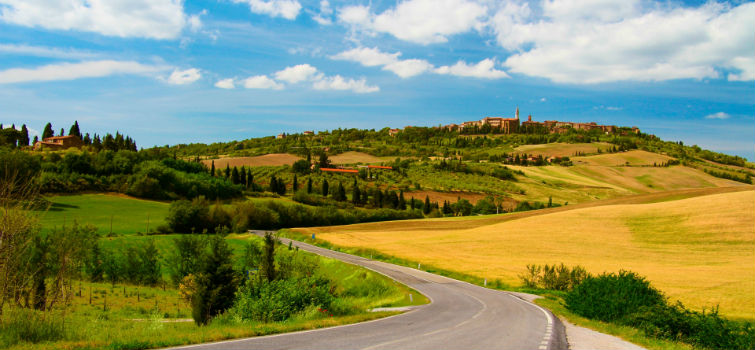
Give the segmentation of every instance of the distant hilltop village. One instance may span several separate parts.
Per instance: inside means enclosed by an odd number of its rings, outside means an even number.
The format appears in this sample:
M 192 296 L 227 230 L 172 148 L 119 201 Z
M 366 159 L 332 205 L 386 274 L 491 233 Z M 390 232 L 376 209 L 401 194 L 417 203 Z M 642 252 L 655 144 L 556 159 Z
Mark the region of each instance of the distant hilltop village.
M 533 121 L 530 114 L 526 121 L 520 123 L 519 113 L 519 109 L 517 106 L 514 118 L 490 117 L 486 117 L 478 121 L 470 121 L 464 122 L 459 125 L 455 124 L 444 125 L 442 128 L 454 131 L 465 131 L 469 133 L 486 133 L 490 132 L 507 134 L 516 133 L 525 133 L 540 132 L 544 131 L 550 133 L 563 133 L 567 132 L 571 129 L 588 131 L 593 130 L 599 130 L 606 133 L 612 133 L 620 129 L 616 126 L 612 125 L 600 125 L 594 122 L 587 123 L 567 122 L 548 120 L 541 122 Z M 632 133 L 639 133 L 640 131 L 636 126 L 631 128 Z

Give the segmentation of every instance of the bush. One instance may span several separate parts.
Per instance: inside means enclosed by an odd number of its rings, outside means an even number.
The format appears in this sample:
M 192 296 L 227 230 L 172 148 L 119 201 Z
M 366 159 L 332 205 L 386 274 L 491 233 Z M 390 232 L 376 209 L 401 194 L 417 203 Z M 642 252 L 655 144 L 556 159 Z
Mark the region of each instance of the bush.
M 714 309 L 708 312 L 699 312 L 688 310 L 678 301 L 674 306 L 664 305 L 649 307 L 642 307 L 635 313 L 627 317 L 626 323 L 643 331 L 647 336 L 676 340 L 711 349 L 753 349 L 755 345 L 755 331 L 749 323 L 740 323 L 721 318 L 718 314 L 718 310 Z
M 650 286 L 649 281 L 633 272 L 621 270 L 618 274 L 612 273 L 605 273 L 596 277 L 588 277 L 565 296 L 566 307 L 577 314 L 589 318 L 604 321 L 610 321 L 619 320 L 637 311 L 642 307 L 653 307 L 665 304 L 665 298 L 661 292 Z
M 236 301 L 230 313 L 244 320 L 251 320 L 267 322 L 276 322 L 285 320 L 297 313 L 304 311 L 307 307 L 314 306 L 328 310 L 336 297 L 331 293 L 331 285 L 329 280 L 321 277 L 304 277 L 281 280 L 268 281 L 263 279 L 248 283 L 236 294 Z
M 563 264 L 557 265 L 527 265 L 527 273 L 519 276 L 525 286 L 531 288 L 538 288 L 562 291 L 567 291 L 571 290 L 578 285 L 589 276 L 588 272 L 581 266 L 575 266 L 570 268 Z
M 184 200 L 175 201 L 171 203 L 166 220 L 167 224 L 173 232 L 180 233 L 188 233 L 201 232 L 205 229 L 210 229 L 212 224 L 209 215 L 209 204 L 203 198 L 199 198 L 192 201 Z

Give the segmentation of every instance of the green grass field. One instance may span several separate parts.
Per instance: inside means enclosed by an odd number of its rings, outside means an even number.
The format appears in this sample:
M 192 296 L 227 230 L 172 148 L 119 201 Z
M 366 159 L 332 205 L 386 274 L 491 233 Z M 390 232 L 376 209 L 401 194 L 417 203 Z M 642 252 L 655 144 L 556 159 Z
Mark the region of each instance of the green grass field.
M 328 258 L 318 257 L 319 273 L 336 282 L 336 291 L 377 288 L 382 291 L 369 297 L 342 296 L 339 300 L 353 311 L 346 315 L 332 316 L 312 309 L 284 322 L 270 323 L 239 321 L 227 316 L 217 317 L 208 326 L 197 327 L 190 318 L 191 309 L 179 296 L 178 290 L 167 286 L 148 287 L 121 284 L 95 283 L 74 281 L 69 306 L 65 311 L 59 308 L 47 314 L 45 320 L 41 321 L 42 316 L 40 312 L 5 308 L 11 315 L 0 328 L 0 349 L 142 349 L 180 345 L 325 327 L 351 323 L 383 317 L 393 314 L 389 312 L 367 312 L 373 308 L 426 304 L 429 300 L 415 291 L 375 272 Z M 163 258 L 172 247 L 172 242 L 178 235 L 144 236 L 126 236 L 101 238 L 107 248 L 121 248 L 153 238 Z M 33 328 L 35 332 L 51 332 L 57 334 L 57 340 L 42 342 L 18 342 L 13 340 L 16 333 Z M 249 240 L 260 240 L 254 235 L 230 235 L 225 238 L 237 254 Z M 288 249 L 282 246 L 277 249 Z
M 121 195 L 99 194 L 82 194 L 80 195 L 70 195 L 52 196 L 45 198 L 52 204 L 47 211 L 39 211 L 40 226 L 45 231 L 71 224 L 75 221 L 81 224 L 92 224 L 98 228 L 98 233 L 105 235 L 110 233 L 112 224 L 112 233 L 116 235 L 142 233 L 147 232 L 148 226 L 150 231 L 154 232 L 156 227 L 163 224 L 168 211 L 168 203 L 137 199 Z

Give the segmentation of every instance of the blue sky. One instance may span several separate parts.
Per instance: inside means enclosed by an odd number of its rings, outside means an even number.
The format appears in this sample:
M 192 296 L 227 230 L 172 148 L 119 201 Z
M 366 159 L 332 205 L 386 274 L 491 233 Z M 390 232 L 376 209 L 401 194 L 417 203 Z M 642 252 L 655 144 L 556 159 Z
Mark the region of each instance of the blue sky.
M 70 0 L 0 0 L 0 123 L 25 124 L 36 133 L 49 121 L 57 131 L 77 119 L 86 133 L 121 131 L 135 138 L 140 147 L 181 143 L 226 141 L 291 132 L 342 127 L 373 128 L 447 124 L 493 116 L 512 116 L 515 108 L 537 120 L 595 121 L 599 123 L 632 126 L 665 138 L 755 160 L 755 2 L 556 0 L 529 1 L 457 0 L 350 0 L 346 1 L 296 0 Z

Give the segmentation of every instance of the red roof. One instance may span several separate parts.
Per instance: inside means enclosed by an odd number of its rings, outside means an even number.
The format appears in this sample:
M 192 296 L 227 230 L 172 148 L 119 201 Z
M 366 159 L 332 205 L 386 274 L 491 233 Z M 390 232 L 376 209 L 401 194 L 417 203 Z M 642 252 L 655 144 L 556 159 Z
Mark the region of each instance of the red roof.
M 393 167 L 387 166 L 380 166 L 372 165 L 368 165 L 368 168 L 381 169 L 388 169 L 393 170 Z
M 345 169 L 327 168 L 320 168 L 321 171 L 330 172 L 352 173 L 358 173 L 358 170 L 349 169 Z

